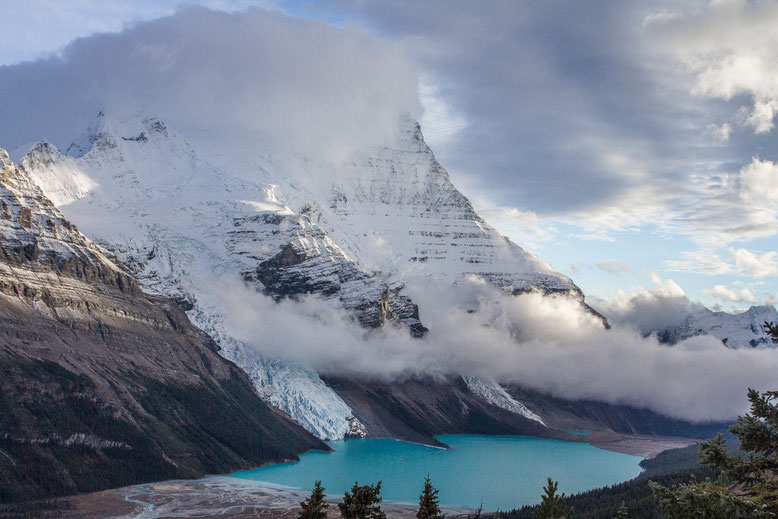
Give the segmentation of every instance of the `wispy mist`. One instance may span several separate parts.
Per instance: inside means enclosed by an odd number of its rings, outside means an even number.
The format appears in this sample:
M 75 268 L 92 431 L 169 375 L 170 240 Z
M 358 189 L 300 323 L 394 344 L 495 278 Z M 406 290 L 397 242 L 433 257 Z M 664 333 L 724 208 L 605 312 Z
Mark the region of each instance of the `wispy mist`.
M 729 420 L 746 409 L 745 392 L 748 387 L 767 389 L 778 385 L 778 358 L 773 350 L 731 350 L 713 337 L 696 337 L 672 346 L 661 345 L 654 337 L 643 338 L 636 329 L 619 326 L 605 331 L 597 317 L 585 311 L 577 301 L 562 295 L 547 296 L 536 292 L 512 297 L 477 279 L 467 279 L 454 286 L 428 280 L 409 280 L 409 293 L 422 308 L 422 320 L 431 330 L 423 340 L 411 339 L 403 328 L 388 326 L 373 331 L 360 328 L 349 315 L 316 298 L 274 303 L 271 299 L 242 286 L 221 285 L 220 293 L 230 328 L 238 331 L 239 338 L 266 354 L 302 362 L 325 374 L 338 374 L 391 380 L 411 376 L 440 376 L 452 373 L 492 377 L 502 382 L 516 383 L 569 399 L 587 398 L 652 409 L 668 416 L 695 421 Z

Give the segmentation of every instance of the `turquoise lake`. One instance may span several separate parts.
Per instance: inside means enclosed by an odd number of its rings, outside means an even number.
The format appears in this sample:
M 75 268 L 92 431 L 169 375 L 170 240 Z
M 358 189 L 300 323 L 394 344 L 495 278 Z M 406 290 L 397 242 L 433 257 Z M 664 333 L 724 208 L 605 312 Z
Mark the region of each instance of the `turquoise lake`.
M 306 489 L 312 488 L 315 480 L 321 480 L 328 494 L 335 496 L 343 494 L 357 480 L 362 485 L 382 480 L 382 495 L 387 502 L 417 503 L 427 473 L 438 490 L 441 504 L 453 507 L 477 507 L 483 498 L 484 510 L 509 509 L 538 502 L 547 477 L 558 480 L 560 491 L 570 494 L 631 479 L 640 473 L 640 457 L 606 451 L 587 444 L 520 436 L 442 435 L 437 439 L 450 446 L 448 450 L 388 439 L 350 439 L 328 442 L 335 452 L 310 452 L 302 455 L 299 462 L 283 463 L 235 473 L 234 477 L 267 482 Z

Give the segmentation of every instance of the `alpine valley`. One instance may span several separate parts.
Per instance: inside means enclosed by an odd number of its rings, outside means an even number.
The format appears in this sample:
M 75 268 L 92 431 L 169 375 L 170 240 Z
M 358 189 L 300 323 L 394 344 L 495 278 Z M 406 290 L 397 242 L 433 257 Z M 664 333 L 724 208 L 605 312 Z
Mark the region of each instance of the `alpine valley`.
M 475 212 L 426 144 L 417 121 L 401 116 L 395 139 L 379 147 L 359 150 L 342 162 L 320 162 L 258 142 L 225 143 L 221 137 L 174 128 L 152 115 L 118 116 L 100 112 L 85 131 L 60 149 L 46 140 L 11 152 L 17 164 L 3 151 L 0 217 L 3 367 L 1 410 L 14 419 L 2 429 L 3 501 L 67 494 L 146 481 L 218 473 L 294 457 L 308 449 L 328 449 L 322 441 L 352 436 L 387 437 L 432 444 L 443 433 L 516 434 L 587 442 L 613 449 L 650 454 L 661 448 L 648 441 L 657 435 L 699 439 L 721 428 L 720 424 L 695 424 L 662 416 L 649 410 L 588 400 L 568 401 L 528 388 L 468 374 L 416 375 L 390 380 L 361 377 L 349 370 L 318 372 L 305 363 L 257 348 L 226 314 L 223 291 L 232 283 L 275 304 L 312 298 L 348 316 L 364 331 L 392 328 L 424 346 L 426 309 L 411 298 L 406 282 L 408 272 L 449 286 L 476 278 L 514 297 L 531 291 L 572 298 L 599 327 L 608 328 L 607 320 L 587 305 L 580 289 L 568 278 L 499 233 Z M 697 315 L 680 329 L 657 331 L 668 342 L 727 327 L 728 346 L 763 346 L 763 332 L 753 323 L 771 316 L 753 308 L 746 318 Z M 45 464 L 56 469 L 40 475 L 23 468 Z M 564 431 L 589 430 L 587 437 Z

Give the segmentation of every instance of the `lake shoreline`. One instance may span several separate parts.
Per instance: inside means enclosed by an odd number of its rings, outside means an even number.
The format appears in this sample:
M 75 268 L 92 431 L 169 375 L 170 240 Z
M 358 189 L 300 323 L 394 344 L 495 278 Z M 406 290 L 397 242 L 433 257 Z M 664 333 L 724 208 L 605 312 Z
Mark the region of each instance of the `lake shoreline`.
M 590 433 L 585 435 L 573 434 L 573 438 L 546 438 L 538 436 L 522 435 L 493 435 L 497 436 L 510 436 L 534 438 L 539 438 L 577 443 L 585 443 L 604 450 L 646 458 L 652 458 L 665 451 L 685 447 L 692 444 L 697 440 L 691 438 L 642 435 L 628 435 L 607 431 Z M 435 444 L 380 436 L 374 437 L 369 438 L 389 440 L 444 450 L 452 448 L 444 443 L 439 442 Z M 275 465 L 282 462 L 270 462 L 261 466 Z M 320 449 L 311 449 L 305 453 L 314 451 L 321 452 L 327 452 Z M 445 435 L 436 435 L 435 439 Z
M 211 475 L 197 480 L 177 480 L 148 483 L 57 499 L 58 503 L 63 504 L 52 517 L 64 519 L 84 517 L 130 519 L 176 516 L 183 517 L 209 517 L 232 518 L 246 517 L 250 513 L 273 519 L 296 519 L 300 501 L 308 496 L 309 490 L 261 481 L 254 481 L 226 475 Z M 690 444 L 691 440 L 679 438 L 594 434 L 598 441 L 583 441 L 574 443 L 588 443 L 600 449 L 643 457 L 652 457 L 664 450 Z M 415 518 L 416 504 L 395 500 L 385 500 L 383 506 L 389 518 Z M 466 517 L 475 511 L 470 507 L 445 507 L 449 517 Z M 340 501 L 341 494 L 332 494 L 327 498 L 330 502 L 330 516 L 334 519 L 338 517 L 336 502 Z M 414 444 L 437 449 L 441 447 L 421 444 Z M 401 440 L 390 439 L 395 442 L 408 443 Z
M 638 456 L 645 458 L 652 458 L 665 451 L 685 447 L 694 443 L 695 440 L 686 438 L 670 438 L 646 436 L 623 436 L 610 440 L 593 441 L 587 442 L 595 447 L 614 452 Z

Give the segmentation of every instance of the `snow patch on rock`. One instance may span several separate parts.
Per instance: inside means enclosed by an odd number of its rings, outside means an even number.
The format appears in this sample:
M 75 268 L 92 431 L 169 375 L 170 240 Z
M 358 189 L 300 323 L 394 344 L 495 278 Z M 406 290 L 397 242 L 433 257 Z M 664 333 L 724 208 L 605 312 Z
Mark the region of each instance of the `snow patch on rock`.
M 468 377 L 464 377 L 465 382 L 472 393 L 488 403 L 538 422 L 545 426 L 545 424 L 541 418 L 522 403 L 516 400 L 505 391 L 496 381 L 486 378 Z

